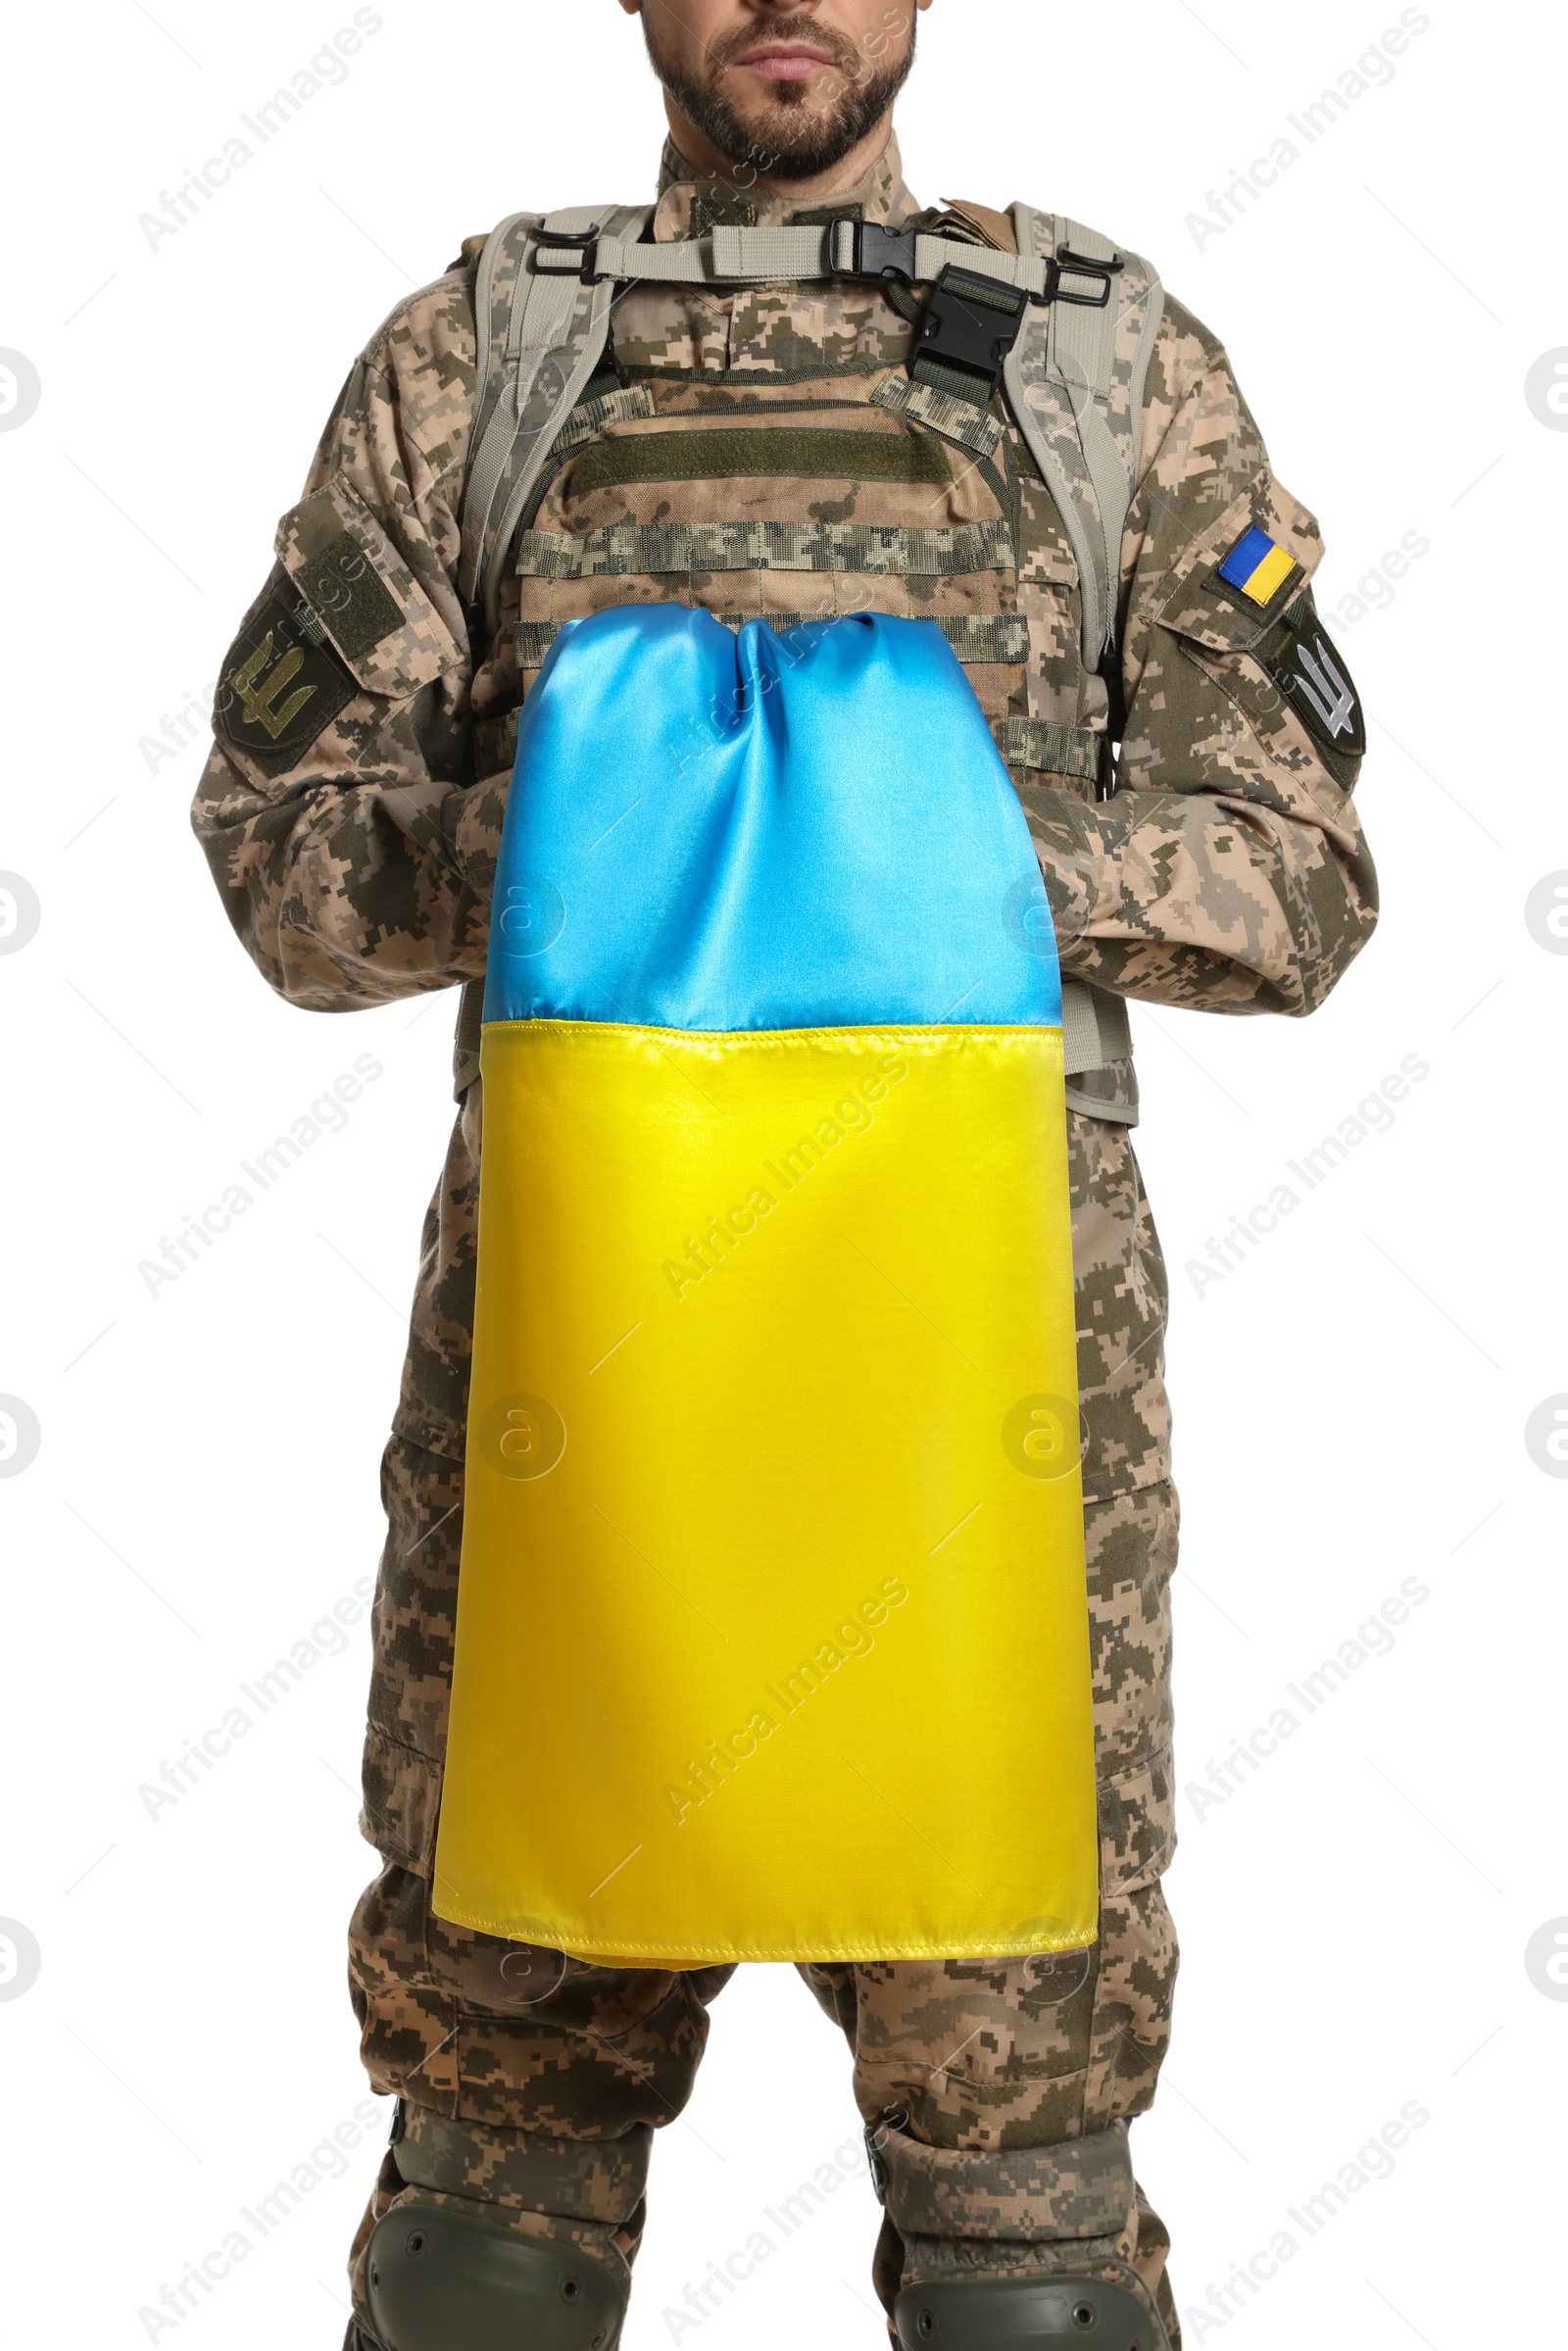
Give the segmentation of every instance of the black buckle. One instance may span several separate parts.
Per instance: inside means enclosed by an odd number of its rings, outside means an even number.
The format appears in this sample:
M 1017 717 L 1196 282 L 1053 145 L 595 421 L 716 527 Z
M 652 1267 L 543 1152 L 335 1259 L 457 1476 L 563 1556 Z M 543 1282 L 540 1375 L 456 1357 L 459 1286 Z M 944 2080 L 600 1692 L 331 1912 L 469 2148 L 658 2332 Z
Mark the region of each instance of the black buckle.
M 1030 298 L 1043 306 L 1058 301 L 1072 306 L 1103 309 L 1109 306 L 1112 278 L 1124 270 L 1126 263 L 1117 256 L 1108 262 L 1098 262 L 1075 254 L 1065 246 L 1060 253 L 1046 261 L 1047 283 L 1044 293 Z M 1068 293 L 1061 285 L 1063 275 L 1098 277 L 1103 281 L 1098 294 Z
M 916 239 L 913 233 L 893 233 L 879 224 L 847 219 L 834 222 L 829 231 L 829 266 L 836 276 L 898 278 L 914 285 Z
M 1017 339 L 1029 297 L 1002 281 L 950 264 L 935 284 L 917 349 L 918 356 L 954 367 L 977 378 L 976 399 L 982 404 L 994 394 L 1004 367 Z
M 539 227 L 531 233 L 535 245 L 534 268 L 536 273 L 563 275 L 578 275 L 583 283 L 592 285 L 600 282 L 596 269 L 598 241 L 602 233 L 601 224 L 595 224 L 583 232 L 555 232 Z M 559 263 L 548 258 L 553 252 L 579 257 L 579 267 L 574 273 L 568 262 Z

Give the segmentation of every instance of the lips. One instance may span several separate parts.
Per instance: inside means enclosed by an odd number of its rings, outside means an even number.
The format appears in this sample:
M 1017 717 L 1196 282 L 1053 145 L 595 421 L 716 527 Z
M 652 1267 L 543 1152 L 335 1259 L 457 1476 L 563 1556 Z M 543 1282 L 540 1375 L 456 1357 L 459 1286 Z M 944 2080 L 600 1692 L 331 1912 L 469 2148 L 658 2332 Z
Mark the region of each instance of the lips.
M 736 61 L 739 67 L 773 81 L 803 81 L 835 66 L 835 59 L 823 53 L 798 44 L 769 45 L 745 55 Z

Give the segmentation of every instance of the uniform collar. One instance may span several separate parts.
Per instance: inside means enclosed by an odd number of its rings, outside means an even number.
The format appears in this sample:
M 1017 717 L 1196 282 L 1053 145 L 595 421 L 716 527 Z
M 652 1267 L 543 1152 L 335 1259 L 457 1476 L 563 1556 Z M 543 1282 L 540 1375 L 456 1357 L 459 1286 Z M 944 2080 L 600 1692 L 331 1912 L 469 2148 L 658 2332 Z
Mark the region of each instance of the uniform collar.
M 888 144 L 861 180 L 826 201 L 813 204 L 789 193 L 738 188 L 733 181 L 700 178 L 669 139 L 663 148 L 653 232 L 655 242 L 680 241 L 705 234 L 716 224 L 747 226 L 785 226 L 798 222 L 815 223 L 846 213 L 886 226 L 899 226 L 919 209 L 905 183 L 898 139 L 890 133 Z

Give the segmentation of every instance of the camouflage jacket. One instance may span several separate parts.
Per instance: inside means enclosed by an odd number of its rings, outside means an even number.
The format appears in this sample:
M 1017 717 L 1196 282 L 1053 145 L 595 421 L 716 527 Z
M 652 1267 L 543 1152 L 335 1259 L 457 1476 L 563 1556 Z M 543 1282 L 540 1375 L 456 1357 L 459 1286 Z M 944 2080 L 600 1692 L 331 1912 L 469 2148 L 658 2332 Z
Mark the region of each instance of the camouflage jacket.
M 215 741 L 193 818 L 234 926 L 268 980 L 293 1004 L 334 1012 L 478 978 L 518 709 L 560 622 L 612 603 L 670 598 L 776 619 L 868 609 L 939 618 L 955 643 L 1014 777 L 1036 845 L 1066 972 L 1140 1000 L 1219 1011 L 1311 1011 L 1371 933 L 1376 886 L 1350 799 L 1357 762 L 1312 729 L 1280 685 L 1281 633 L 1214 575 L 1249 528 L 1262 529 L 1310 575 L 1323 552 L 1315 521 L 1277 481 L 1222 349 L 1191 315 L 1167 299 L 1147 383 L 1142 472 L 1121 549 L 1121 754 L 1114 796 L 1099 801 L 1084 751 L 1112 725 L 1105 681 L 1082 662 L 1076 570 L 1066 531 L 1001 399 L 986 413 L 910 397 L 911 305 L 869 281 L 720 290 L 634 285 L 616 309 L 613 342 L 627 381 L 574 412 L 524 516 L 493 644 L 475 671 L 457 586 L 460 501 L 474 395 L 476 237 L 443 277 L 399 305 L 354 365 L 297 506 L 279 524 L 274 569 L 225 660 Z M 1070 1117 L 1089 1495 L 1156 1484 L 1169 1470 L 1160 1360 L 1164 1276 L 1127 1136 L 1136 1097 L 1127 1062 L 1081 1080 Z M 397 1433 L 438 1455 L 462 1459 L 474 1277 L 480 1089 L 463 1082 L 461 1113 L 425 1230 Z M 694 182 L 667 149 L 654 237 L 700 235 L 717 220 L 773 224 L 802 219 L 789 200 Z M 915 213 L 893 146 L 848 199 L 867 220 L 902 227 Z M 942 234 L 1012 248 L 1007 216 L 966 204 L 935 216 Z

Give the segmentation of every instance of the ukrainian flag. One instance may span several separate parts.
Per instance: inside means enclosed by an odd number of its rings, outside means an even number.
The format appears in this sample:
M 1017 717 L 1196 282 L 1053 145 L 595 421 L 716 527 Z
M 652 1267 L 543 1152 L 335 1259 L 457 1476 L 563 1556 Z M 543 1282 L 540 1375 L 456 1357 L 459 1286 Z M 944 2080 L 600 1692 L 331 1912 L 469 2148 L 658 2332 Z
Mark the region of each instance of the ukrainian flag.
M 683 1967 L 723 1960 L 979 1955 L 1083 1946 L 1097 1932 L 1097 1845 L 1058 966 L 1027 827 L 978 704 L 935 624 L 877 616 L 734 635 L 701 610 L 620 607 L 564 628 L 524 710 L 495 890 L 485 1011 L 478 1291 L 450 1742 L 436 1864 L 435 1910 L 451 1922 L 586 1956 Z
M 1298 569 L 1295 558 L 1260 528 L 1250 526 L 1218 566 L 1219 577 L 1261 608 L 1269 605 L 1289 577 Z

